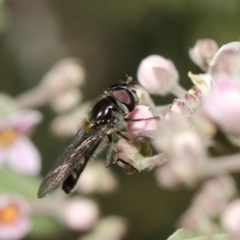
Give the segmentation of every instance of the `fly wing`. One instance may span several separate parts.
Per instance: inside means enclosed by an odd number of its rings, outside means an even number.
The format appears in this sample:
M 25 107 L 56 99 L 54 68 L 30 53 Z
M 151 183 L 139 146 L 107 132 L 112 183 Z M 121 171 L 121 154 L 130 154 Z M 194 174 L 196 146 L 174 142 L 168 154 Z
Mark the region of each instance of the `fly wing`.
M 86 131 L 84 129 L 84 124 L 79 130 L 73 139 L 70 144 L 65 150 L 58 158 L 48 173 L 43 180 L 40 186 L 38 193 L 38 197 L 40 198 L 44 197 L 55 190 L 63 181 L 67 178 L 74 168 L 80 164 L 80 160 L 85 157 L 85 158 L 89 159 L 96 149 L 102 140 L 102 139 L 106 131 L 92 129 L 94 130 Z M 86 164 L 80 166 L 84 168 Z

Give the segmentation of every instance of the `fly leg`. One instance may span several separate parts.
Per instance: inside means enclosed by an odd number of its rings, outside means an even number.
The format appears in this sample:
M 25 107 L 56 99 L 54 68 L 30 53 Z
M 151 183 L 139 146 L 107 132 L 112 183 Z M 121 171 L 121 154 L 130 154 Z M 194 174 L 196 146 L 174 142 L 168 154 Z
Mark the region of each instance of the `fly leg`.
M 116 162 L 115 160 L 111 161 L 111 155 L 113 148 L 113 146 L 112 135 L 105 135 L 107 136 L 109 141 L 108 140 L 107 150 L 107 154 L 105 164 L 106 167 L 110 167 L 116 163 Z
M 147 118 L 133 119 L 124 118 L 124 121 L 129 122 L 133 122 L 144 121 L 154 119 L 159 119 L 159 116 L 155 116 L 153 117 Z

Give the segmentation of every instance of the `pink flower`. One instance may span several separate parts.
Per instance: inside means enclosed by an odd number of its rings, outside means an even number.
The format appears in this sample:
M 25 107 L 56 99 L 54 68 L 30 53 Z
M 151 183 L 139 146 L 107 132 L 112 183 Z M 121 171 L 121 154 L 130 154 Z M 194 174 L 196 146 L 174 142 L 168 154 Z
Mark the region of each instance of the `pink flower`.
M 5 195 L 0 195 L 0 239 L 8 239 L 15 240 L 20 239 L 23 237 L 30 231 L 31 227 L 31 223 L 29 219 L 30 208 L 29 207 L 26 201 L 19 196 L 15 195 L 11 195 L 3 194 Z
M 0 165 L 4 164 L 4 161 L 8 163 L 14 171 L 24 174 L 35 175 L 40 172 L 40 155 L 37 149 L 30 140 L 27 136 L 30 133 L 34 126 L 40 122 L 42 118 L 41 114 L 39 112 L 31 110 L 16 110 L 11 113 L 5 116 L 0 114 Z
M 213 59 L 210 64 L 210 67 L 209 72 L 212 76 L 214 81 L 216 76 L 221 75 L 226 75 L 234 77 L 239 77 L 240 75 L 240 42 L 232 42 L 222 46 L 215 55 Z
M 137 73 L 138 80 L 141 85 L 150 93 L 152 94 L 165 95 L 174 89 L 177 85 L 179 77 L 177 70 L 171 60 L 166 59 L 161 56 L 157 55 L 151 55 L 146 58 L 142 60 L 139 66 Z
M 67 226 L 75 230 L 82 231 L 86 231 L 93 227 L 93 226 L 96 222 L 98 220 L 99 214 L 99 210 L 95 202 L 89 199 L 85 198 L 76 197 L 66 202 L 65 206 L 63 206 L 63 210 L 62 212 L 64 219 L 65 222 Z
M 203 109 L 206 114 L 211 120 L 217 124 L 224 130 L 231 133 L 236 134 L 240 134 L 240 127 L 239 123 L 240 115 L 240 84 L 239 80 L 229 77 L 224 77 L 220 76 L 215 80 L 215 84 L 211 92 L 206 96 L 204 100 Z
M 218 45 L 217 44 L 214 40 L 210 39 L 200 39 L 195 43 L 194 47 L 189 50 L 189 55 L 193 62 L 203 70 L 207 70 L 210 62 L 214 56 L 218 49 Z

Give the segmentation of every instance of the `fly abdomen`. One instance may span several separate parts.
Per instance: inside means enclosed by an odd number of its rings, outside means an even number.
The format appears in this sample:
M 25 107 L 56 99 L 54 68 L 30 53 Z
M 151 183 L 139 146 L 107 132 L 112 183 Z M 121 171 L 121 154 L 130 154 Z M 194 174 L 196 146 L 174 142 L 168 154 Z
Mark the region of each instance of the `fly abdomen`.
M 83 158 L 80 161 L 79 165 L 74 169 L 71 173 L 64 181 L 62 185 L 62 188 L 64 192 L 68 194 L 69 193 L 73 191 L 76 185 L 81 174 L 85 168 L 86 165 L 89 159 Z

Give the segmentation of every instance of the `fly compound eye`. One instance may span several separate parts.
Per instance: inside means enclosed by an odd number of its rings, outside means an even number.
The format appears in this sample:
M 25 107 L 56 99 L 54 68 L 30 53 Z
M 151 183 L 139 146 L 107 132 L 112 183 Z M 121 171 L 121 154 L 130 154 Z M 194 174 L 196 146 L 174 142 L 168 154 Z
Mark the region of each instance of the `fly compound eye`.
M 129 112 L 133 111 L 134 107 L 135 109 L 136 102 L 132 92 L 131 91 L 124 88 L 119 88 L 121 87 L 117 88 L 116 88 L 111 91 L 111 95 L 118 101 L 123 104 L 128 108 Z

